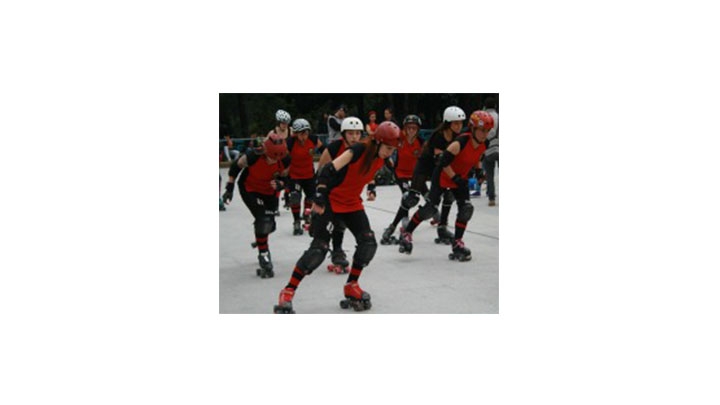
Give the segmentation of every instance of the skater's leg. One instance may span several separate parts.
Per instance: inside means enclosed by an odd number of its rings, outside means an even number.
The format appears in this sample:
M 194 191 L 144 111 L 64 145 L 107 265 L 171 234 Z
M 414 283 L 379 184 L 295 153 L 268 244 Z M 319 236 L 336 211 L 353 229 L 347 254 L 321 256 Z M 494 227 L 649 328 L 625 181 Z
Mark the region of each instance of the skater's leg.
M 312 273 L 323 261 L 328 251 L 328 244 L 330 235 L 327 229 L 327 225 L 333 214 L 327 209 L 325 214 L 316 216 L 314 220 L 314 238 L 309 247 L 297 261 L 290 280 L 286 288 L 296 289 L 303 277 Z
M 443 193 L 443 198 L 441 212 L 439 222 L 439 226 L 447 225 L 449 213 L 451 209 L 452 205 L 455 201 L 454 195 L 450 189 L 445 189 Z
M 333 223 L 332 236 L 332 247 L 334 251 L 342 251 L 342 245 L 344 237 L 344 233 L 346 228 L 344 223 L 341 220 L 335 219 L 331 222 Z
M 346 224 L 348 228 L 353 234 L 357 242 L 357 247 L 354 254 L 350 273 L 347 282 L 357 281 L 364 267 L 368 265 L 374 256 L 377 250 L 377 243 L 374 233 L 370 227 L 369 221 L 367 215 L 364 210 L 343 214 L 343 220 Z
M 458 190 L 460 189 L 453 189 L 458 205 L 458 211 L 455 226 L 455 240 L 462 239 L 467 225 L 473 214 L 474 208 L 469 199 L 469 195 L 466 189 Z

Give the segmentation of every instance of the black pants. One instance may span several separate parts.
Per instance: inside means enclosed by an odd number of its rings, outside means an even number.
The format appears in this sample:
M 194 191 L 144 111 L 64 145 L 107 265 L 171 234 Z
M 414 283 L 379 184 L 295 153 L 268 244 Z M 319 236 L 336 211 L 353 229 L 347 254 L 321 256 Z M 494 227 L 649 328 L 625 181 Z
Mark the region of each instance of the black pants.
M 250 192 L 246 191 L 243 185 L 240 185 L 240 193 L 243 201 L 254 217 L 256 219 L 262 216 L 270 216 L 274 217 L 274 213 L 278 208 L 279 200 L 276 194 L 270 195 L 261 194 L 256 192 Z

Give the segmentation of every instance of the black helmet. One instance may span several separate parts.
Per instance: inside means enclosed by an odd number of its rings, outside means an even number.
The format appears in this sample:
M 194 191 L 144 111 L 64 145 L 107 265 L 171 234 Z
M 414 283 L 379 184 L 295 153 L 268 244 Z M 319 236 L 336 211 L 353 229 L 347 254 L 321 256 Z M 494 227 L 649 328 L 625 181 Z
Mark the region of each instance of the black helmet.
M 406 116 L 403 121 L 403 126 L 404 126 L 410 123 L 413 123 L 421 127 L 422 123 L 420 118 L 417 115 L 411 114 L 407 116 Z

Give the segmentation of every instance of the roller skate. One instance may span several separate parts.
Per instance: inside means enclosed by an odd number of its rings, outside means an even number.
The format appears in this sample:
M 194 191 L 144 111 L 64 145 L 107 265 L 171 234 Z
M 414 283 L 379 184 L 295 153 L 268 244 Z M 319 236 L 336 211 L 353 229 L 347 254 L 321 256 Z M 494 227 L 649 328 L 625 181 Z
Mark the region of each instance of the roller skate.
M 222 200 L 223 199 L 219 199 L 219 211 L 226 211 L 226 208 Z
M 288 288 L 284 288 L 280 293 L 279 298 L 279 304 L 274 306 L 274 314 L 294 314 L 295 312 L 292 308 L 292 301 L 295 291 L 295 290 Z
M 356 311 L 368 310 L 372 307 L 370 294 L 361 289 L 357 281 L 347 283 L 344 287 L 344 294 L 346 299 L 340 301 L 340 308 L 347 309 L 351 307 Z
M 452 244 L 454 238 L 454 234 L 448 231 L 446 225 L 439 225 L 437 228 L 438 237 L 434 240 L 436 244 L 443 244 L 448 245 Z
M 412 253 L 413 244 L 412 243 L 412 234 L 407 232 L 402 227 L 401 232 L 401 236 L 399 240 L 399 253 L 405 253 L 409 255 Z
M 449 260 L 457 260 L 461 262 L 467 261 L 471 260 L 471 251 L 467 248 L 466 248 L 462 239 L 458 239 L 453 242 L 452 248 L 453 252 L 448 255 Z
M 258 255 L 258 259 L 260 267 L 256 271 L 257 276 L 264 278 L 270 278 L 274 277 L 273 266 L 271 259 L 270 252 L 263 252 Z
M 340 250 L 332 251 L 331 256 L 331 260 L 332 264 L 327 267 L 328 272 L 334 272 L 337 274 L 344 274 L 348 273 L 349 269 L 349 263 L 346 257 L 345 251 Z
M 302 235 L 303 233 L 303 229 L 301 225 L 300 220 L 296 220 L 293 225 L 294 229 L 293 230 L 293 235 Z
M 382 236 L 380 243 L 384 245 L 398 244 L 398 240 L 394 235 L 393 237 L 394 227 L 390 226 L 390 227 L 386 228 Z

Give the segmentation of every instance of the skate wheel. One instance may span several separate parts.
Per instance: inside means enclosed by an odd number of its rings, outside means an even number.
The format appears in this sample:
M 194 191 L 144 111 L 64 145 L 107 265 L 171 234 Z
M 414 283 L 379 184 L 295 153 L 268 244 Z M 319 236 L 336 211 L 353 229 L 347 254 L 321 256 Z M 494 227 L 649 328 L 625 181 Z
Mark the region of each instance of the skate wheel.
M 257 276 L 261 276 L 261 269 L 256 269 L 256 272 Z
M 453 254 L 449 254 L 448 257 L 450 260 L 455 260 L 455 256 Z
M 340 301 L 340 307 L 343 309 L 348 309 L 349 307 L 349 301 L 345 299 Z
M 434 241 L 437 245 L 438 244 L 442 243 L 442 242 L 439 238 L 435 238 Z

